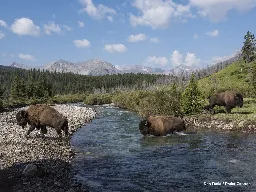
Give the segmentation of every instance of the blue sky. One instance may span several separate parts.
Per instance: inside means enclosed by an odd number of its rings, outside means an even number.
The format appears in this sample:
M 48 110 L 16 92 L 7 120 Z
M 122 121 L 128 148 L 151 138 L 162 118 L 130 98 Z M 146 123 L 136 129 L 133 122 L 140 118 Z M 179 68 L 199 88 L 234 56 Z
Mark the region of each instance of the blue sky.
M 61 59 L 73 62 L 85 61 L 91 59 L 98 59 L 108 61 L 114 65 L 125 66 L 141 64 L 153 67 L 172 68 L 180 64 L 186 64 L 192 66 L 205 66 L 228 57 L 242 47 L 245 34 L 248 30 L 255 34 L 256 30 L 255 20 L 256 16 L 256 0 L 35 0 L 0 0 L 0 64 L 9 65 L 14 61 L 32 66 L 41 66 Z

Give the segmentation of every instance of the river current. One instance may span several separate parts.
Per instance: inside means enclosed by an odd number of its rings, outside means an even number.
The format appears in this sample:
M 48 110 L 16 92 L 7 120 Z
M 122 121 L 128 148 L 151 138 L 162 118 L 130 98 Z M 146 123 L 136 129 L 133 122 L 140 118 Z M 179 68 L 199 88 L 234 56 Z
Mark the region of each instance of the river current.
M 72 137 L 71 144 L 76 153 L 72 166 L 77 178 L 92 191 L 102 192 L 119 191 L 143 192 L 160 191 L 193 191 L 197 192 L 202 191 L 256 191 L 256 134 L 224 133 L 209 131 L 204 131 L 193 134 L 170 135 L 165 137 L 145 137 L 141 135 L 138 129 L 138 124 L 141 119 L 135 113 L 117 108 L 97 106 L 96 109 L 100 115 L 90 123 L 78 130 Z

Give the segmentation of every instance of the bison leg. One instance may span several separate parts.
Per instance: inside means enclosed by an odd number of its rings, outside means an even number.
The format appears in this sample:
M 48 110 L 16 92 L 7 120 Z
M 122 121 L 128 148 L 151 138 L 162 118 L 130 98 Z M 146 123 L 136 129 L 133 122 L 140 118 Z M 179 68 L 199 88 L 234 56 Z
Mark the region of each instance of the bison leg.
M 40 133 L 41 131 L 41 136 L 44 137 L 44 136 L 47 132 L 46 126 L 41 126 Z
M 57 128 L 59 129 L 56 129 L 57 135 L 58 133 L 59 138 L 63 138 L 62 137 L 61 129 Z
M 26 134 L 28 136 L 36 127 L 37 126 L 31 125 L 29 129 Z
M 231 107 L 230 106 L 226 106 L 225 108 L 227 113 L 231 113 Z

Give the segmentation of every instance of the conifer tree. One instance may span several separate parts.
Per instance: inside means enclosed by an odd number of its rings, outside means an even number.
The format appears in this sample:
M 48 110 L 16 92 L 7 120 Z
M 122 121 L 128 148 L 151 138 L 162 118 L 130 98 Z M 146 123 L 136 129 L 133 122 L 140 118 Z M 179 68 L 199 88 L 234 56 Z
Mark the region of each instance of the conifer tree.
M 14 78 L 13 82 L 12 82 L 10 94 L 12 100 L 15 101 L 19 99 L 20 97 L 20 91 L 19 86 L 20 88 L 20 83 L 18 75 L 17 74 Z
M 202 107 L 202 102 L 201 104 L 202 98 L 202 94 L 198 87 L 198 84 L 195 78 L 195 76 L 193 73 L 190 78 L 189 84 L 188 85 L 182 94 L 182 108 L 184 113 L 187 114 L 191 114 L 199 112 Z
M 244 44 L 242 48 L 242 54 L 243 58 L 246 63 L 249 63 L 255 60 L 256 58 L 256 43 L 255 38 L 253 33 L 252 35 L 252 33 L 248 31 L 246 35 L 244 37 L 245 41 L 243 42 Z

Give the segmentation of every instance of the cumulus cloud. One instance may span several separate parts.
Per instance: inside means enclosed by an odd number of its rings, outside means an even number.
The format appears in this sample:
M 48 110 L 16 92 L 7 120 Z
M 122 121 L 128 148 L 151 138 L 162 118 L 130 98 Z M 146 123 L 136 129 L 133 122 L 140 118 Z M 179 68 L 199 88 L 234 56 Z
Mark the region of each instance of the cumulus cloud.
M 180 54 L 178 50 L 177 50 L 173 51 L 173 52 L 171 56 L 171 60 L 172 64 L 174 67 L 178 66 L 182 64 L 184 64 L 188 66 L 197 66 L 199 65 L 201 60 L 199 58 L 198 59 L 194 53 L 190 53 L 188 52 L 184 60 L 183 57 L 181 53 Z
M 215 30 L 211 31 L 206 33 L 206 34 L 213 37 L 217 37 L 219 35 L 219 31 L 218 30 Z
M 116 14 L 116 12 L 115 10 L 104 5 L 100 4 L 96 6 L 94 4 L 92 1 L 93 0 L 80 0 L 81 3 L 85 6 L 83 10 L 84 11 L 90 16 L 93 18 L 98 19 L 102 19 L 106 17 L 107 17 L 108 20 L 113 21 L 113 17 L 112 16 Z
M 135 35 L 130 35 L 128 39 L 129 42 L 136 42 L 146 40 L 146 38 L 147 38 L 145 34 L 140 34 L 142 33 Z
M 52 33 L 53 32 L 57 33 L 61 33 L 61 29 L 59 25 L 58 25 L 53 22 L 46 25 L 45 23 L 44 28 L 44 30 L 47 35 L 51 35 Z
M 89 47 L 91 43 L 89 43 L 91 42 L 86 39 L 81 39 L 83 40 L 74 40 L 73 42 L 76 47 L 81 48 Z
M 120 52 L 124 52 L 128 49 L 124 46 L 126 45 L 120 44 L 106 44 L 104 48 L 105 50 L 111 53 L 118 52 L 122 53 Z
M 199 9 L 198 13 L 202 16 L 207 17 L 212 21 L 217 22 L 222 20 L 226 18 L 227 13 L 232 10 L 245 11 L 249 10 L 255 7 L 256 5 L 256 1 L 254 0 L 206 0 L 190 0 L 190 5 L 198 8 Z
M 18 56 L 20 58 L 27 61 L 34 61 L 35 60 L 34 56 L 27 54 L 19 53 Z
M 171 56 L 171 61 L 173 66 L 177 66 L 183 63 L 182 59 L 182 55 L 180 54 L 178 50 L 174 50 Z
M 159 40 L 156 36 L 155 38 L 151 38 L 150 37 L 149 42 L 154 43 L 159 43 Z
M 84 27 L 84 22 L 78 21 L 78 26 L 80 27 Z
M 190 53 L 188 52 L 185 59 L 185 64 L 188 66 L 195 66 L 200 64 L 200 59 L 196 57 L 197 56 L 193 53 Z
M 0 40 L 5 37 L 5 36 L 0 30 Z
M 140 14 L 137 16 L 131 14 L 130 17 L 130 21 L 131 25 L 135 26 L 140 25 L 149 26 L 153 28 L 153 29 L 160 28 L 165 28 L 169 26 L 171 19 L 177 19 L 184 20 L 184 18 L 191 17 L 192 15 L 190 9 L 190 5 L 184 5 L 175 3 L 171 0 L 134 0 L 133 4 L 132 5 L 139 10 Z
M 5 22 L 6 21 L 0 20 L 0 26 L 7 28 L 7 23 Z
M 168 63 L 168 59 L 165 57 L 159 57 L 153 56 L 149 56 L 146 60 L 147 63 L 153 63 L 159 65 L 164 66 Z
M 15 33 L 19 35 L 27 35 L 38 36 L 40 33 L 40 27 L 35 25 L 31 19 L 27 18 L 19 18 L 21 19 L 16 19 L 14 23 L 11 25 L 11 29 L 13 33 Z

